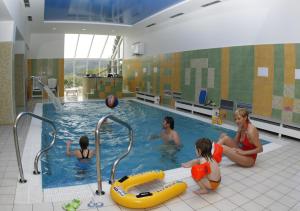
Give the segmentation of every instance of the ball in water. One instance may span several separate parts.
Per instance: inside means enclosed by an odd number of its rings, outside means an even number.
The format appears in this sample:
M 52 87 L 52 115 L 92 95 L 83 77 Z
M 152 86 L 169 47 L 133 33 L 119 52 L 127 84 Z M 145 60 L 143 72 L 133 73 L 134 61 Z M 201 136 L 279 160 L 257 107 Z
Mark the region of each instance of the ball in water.
M 107 107 L 111 108 L 115 108 L 118 104 L 118 99 L 117 97 L 113 95 L 109 95 L 106 99 L 105 102 Z

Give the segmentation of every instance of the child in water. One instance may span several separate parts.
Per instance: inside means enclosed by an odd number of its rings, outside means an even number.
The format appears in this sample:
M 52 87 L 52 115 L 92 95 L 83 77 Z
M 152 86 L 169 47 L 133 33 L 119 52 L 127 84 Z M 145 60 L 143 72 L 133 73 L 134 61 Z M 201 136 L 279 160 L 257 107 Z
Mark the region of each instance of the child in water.
M 185 168 L 189 168 L 192 167 L 192 176 L 196 183 L 199 185 L 200 189 L 195 191 L 193 192 L 198 195 L 200 194 L 204 194 L 208 193 L 208 190 L 216 190 L 219 185 L 221 181 L 221 175 L 220 170 L 218 164 L 214 159 L 211 152 L 212 148 L 212 143 L 209 139 L 205 138 L 203 138 L 198 140 L 195 144 L 196 150 L 196 154 L 198 158 L 187 162 L 182 164 L 181 166 Z
M 70 149 L 71 141 L 67 141 L 66 146 L 66 154 L 69 156 L 73 155 L 77 157 L 79 159 L 89 159 L 93 157 L 94 153 L 94 151 L 88 149 L 89 141 L 88 137 L 86 136 L 81 136 L 79 142 L 79 144 L 81 148 L 79 151 L 79 149 L 73 150 L 75 151 L 70 151 Z

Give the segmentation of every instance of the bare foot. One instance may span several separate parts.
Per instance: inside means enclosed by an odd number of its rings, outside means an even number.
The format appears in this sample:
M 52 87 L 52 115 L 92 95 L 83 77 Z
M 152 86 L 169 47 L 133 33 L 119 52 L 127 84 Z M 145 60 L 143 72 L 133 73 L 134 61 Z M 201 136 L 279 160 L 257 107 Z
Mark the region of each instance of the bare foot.
M 200 190 L 193 191 L 194 193 L 198 195 L 207 194 L 208 192 L 209 191 L 202 189 L 198 189 Z

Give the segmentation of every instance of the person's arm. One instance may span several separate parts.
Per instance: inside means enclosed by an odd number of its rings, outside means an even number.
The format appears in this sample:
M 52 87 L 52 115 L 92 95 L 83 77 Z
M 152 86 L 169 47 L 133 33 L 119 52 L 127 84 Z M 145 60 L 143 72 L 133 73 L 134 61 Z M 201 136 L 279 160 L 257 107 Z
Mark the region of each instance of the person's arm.
M 71 156 L 73 154 L 70 149 L 71 141 L 70 140 L 66 142 L 66 154 L 67 156 Z
M 178 146 L 180 146 L 180 138 L 177 132 L 175 131 L 173 131 L 173 139 L 174 143 Z
M 239 154 L 246 155 L 256 154 L 262 152 L 263 152 L 263 148 L 261 142 L 260 143 L 258 131 L 254 126 L 250 126 L 252 127 L 248 129 L 247 134 L 246 134 L 250 142 L 254 144 L 256 147 L 255 149 L 249 150 L 244 151 L 246 150 L 237 149 L 237 151 Z
M 191 160 L 187 162 L 181 164 L 181 167 L 188 168 L 189 168 L 197 164 L 199 164 L 199 159 L 195 159 Z

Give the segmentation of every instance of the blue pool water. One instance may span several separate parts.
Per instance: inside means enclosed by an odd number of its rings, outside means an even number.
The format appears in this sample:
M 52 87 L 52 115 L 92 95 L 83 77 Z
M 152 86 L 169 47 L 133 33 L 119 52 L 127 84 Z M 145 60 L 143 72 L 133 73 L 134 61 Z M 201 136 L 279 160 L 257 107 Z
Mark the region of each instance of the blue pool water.
M 96 161 L 95 156 L 88 163 L 83 165 L 74 157 L 68 157 L 65 153 L 67 140 L 73 140 L 71 148 L 75 149 L 79 148 L 78 140 L 81 135 L 87 135 L 90 140 L 90 148 L 94 150 L 95 146 L 94 130 L 99 119 L 105 115 L 112 114 L 130 124 L 134 132 L 134 142 L 132 150 L 129 155 L 120 162 L 116 172 L 116 179 L 127 175 L 152 170 L 166 170 L 179 167 L 181 163 L 194 158 L 195 156 L 194 144 L 197 139 L 201 137 L 207 137 L 213 140 L 217 140 L 220 134 L 225 132 L 231 136 L 235 136 L 235 132 L 173 113 L 142 104 L 137 102 L 124 100 L 113 110 L 106 107 L 103 101 L 87 102 L 65 103 L 63 112 L 55 112 L 54 107 L 50 104 L 45 104 L 43 108 L 43 115 L 48 118 L 54 121 L 58 130 L 57 141 L 53 148 L 45 155 L 42 158 L 42 170 L 43 174 L 42 178 L 43 188 L 60 187 L 81 184 L 95 183 L 97 175 L 96 172 Z M 109 122 L 103 129 L 100 134 L 101 140 L 101 158 L 102 180 L 109 180 L 111 167 L 113 163 L 121 154 L 125 152 L 128 146 L 128 129 L 122 126 L 117 123 Z M 175 129 L 180 135 L 182 146 L 178 151 L 174 145 L 169 145 L 163 144 L 161 140 L 148 140 L 151 135 L 160 133 L 163 119 L 166 115 L 174 117 L 175 123 Z M 47 124 L 43 123 L 42 142 L 42 147 L 45 147 L 51 140 L 48 135 L 51 129 Z

